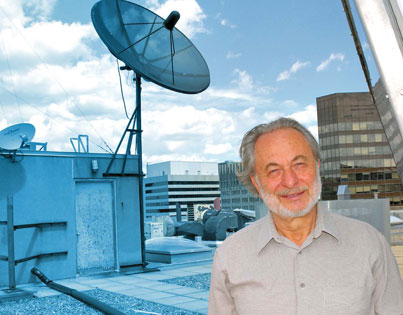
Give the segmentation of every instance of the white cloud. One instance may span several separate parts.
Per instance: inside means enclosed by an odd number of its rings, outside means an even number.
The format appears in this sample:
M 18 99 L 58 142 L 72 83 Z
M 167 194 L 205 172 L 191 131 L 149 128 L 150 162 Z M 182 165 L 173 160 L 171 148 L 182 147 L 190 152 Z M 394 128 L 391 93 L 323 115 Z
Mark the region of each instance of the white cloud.
M 329 57 L 330 58 L 328 58 L 320 63 L 321 64 L 317 66 L 316 71 L 319 72 L 324 70 L 328 67 L 330 63 L 336 60 L 341 61 L 345 60 L 344 59 L 344 54 L 340 53 L 331 53 Z
M 319 140 L 318 131 L 318 127 L 317 125 L 313 125 L 308 127 L 307 128 L 315 138 L 318 142 Z
M 283 106 L 290 108 L 294 108 L 299 106 L 299 105 L 296 101 L 289 99 L 288 100 L 284 100 L 282 103 Z
M 10 28 L 14 25 L 18 26 L 23 25 L 28 22 L 29 22 L 30 18 L 24 15 L 23 4 L 24 0 L 15 0 L 11 1 L 7 0 L 0 0 L 0 26 L 2 30 Z
M 315 123 L 317 120 L 317 113 L 316 106 L 311 104 L 305 107 L 304 110 L 296 112 L 288 116 L 288 117 L 292 118 L 296 120 L 302 124 L 308 124 Z
M 52 13 L 56 0 L 24 0 L 23 2 L 24 6 L 24 10 L 27 14 L 36 18 L 42 21 L 47 20 L 51 13 Z
M 230 143 L 218 144 L 211 144 L 207 143 L 205 146 L 204 151 L 205 154 L 218 155 L 223 154 L 228 152 L 232 149 L 232 145 Z
M 232 83 L 238 85 L 239 88 L 245 90 L 250 90 L 253 86 L 253 80 L 251 75 L 245 70 L 241 70 L 237 68 L 232 72 L 236 75 L 237 75 L 237 79 L 232 81 Z
M 230 27 L 232 29 L 236 28 L 236 25 L 231 23 L 226 19 L 221 19 L 220 22 L 221 25 L 224 26 Z
M 175 155 L 175 159 L 188 155 L 187 161 L 193 153 L 199 156 L 200 160 L 212 158 L 220 160 L 220 155 L 235 156 L 237 150 L 232 148 L 238 145 L 239 136 L 234 136 L 243 128 L 239 125 L 245 121 L 242 117 L 242 113 L 231 113 L 225 110 L 221 110 L 210 108 L 204 110 L 200 110 L 190 105 L 185 106 L 175 106 L 162 111 L 152 111 L 144 110 L 143 114 L 143 118 L 144 132 L 144 151 L 147 155 L 147 161 L 161 161 L 161 155 Z M 165 150 L 160 148 L 165 146 Z
M 288 116 L 289 117 L 294 119 L 303 125 L 311 132 L 314 137 L 318 140 L 318 133 L 317 118 L 317 114 L 316 105 L 314 105 L 310 104 L 304 108 L 304 110 L 296 112 Z
M 185 145 L 185 141 L 166 141 L 166 145 L 169 151 L 171 151 L 171 152 L 179 149 Z
M 198 33 L 206 33 L 207 31 L 204 25 L 204 21 L 207 17 L 199 5 L 196 0 L 168 0 L 163 3 L 158 3 L 160 2 L 155 0 L 153 1 L 149 1 L 150 7 L 151 10 L 156 12 L 160 16 L 165 19 L 171 12 L 175 10 L 180 13 L 180 18 L 177 24 L 178 29 L 180 29 L 186 36 L 190 38 L 194 37 Z
M 229 51 L 226 56 L 226 59 L 235 59 L 241 57 L 242 53 L 236 53 Z
M 280 81 L 287 80 L 291 77 L 291 75 L 297 72 L 301 69 L 309 65 L 311 63 L 307 62 L 304 62 L 296 61 L 291 67 L 289 70 L 286 70 L 280 73 L 277 77 L 276 81 Z
M 224 132 L 233 130 L 233 123 L 232 118 L 227 116 L 225 112 L 212 108 L 205 110 L 199 110 L 192 106 L 188 105 L 189 106 L 175 106 L 163 111 L 149 111 L 145 110 L 143 116 L 144 120 L 144 124 L 151 126 L 150 132 L 152 132 L 152 136 L 157 139 L 162 138 L 168 138 L 172 136 L 190 136 L 194 135 L 205 136 L 211 136 L 218 128 Z
M 267 97 L 273 92 L 277 90 L 274 87 L 265 85 L 253 79 L 252 75 L 245 70 L 242 70 L 238 68 L 233 69 L 233 74 L 236 78 L 230 82 L 238 88 L 232 93 L 238 94 L 241 93 L 244 97 L 245 100 L 262 103 L 260 104 L 263 105 L 271 102 L 271 100 Z
M 285 116 L 286 115 L 282 112 L 274 111 L 270 112 L 266 112 L 264 115 L 265 122 L 269 122 L 278 118 Z
M 93 57 L 93 52 L 84 42 L 88 40 L 99 40 L 93 28 L 89 24 L 83 25 L 78 23 L 68 24 L 62 23 L 58 21 L 40 22 L 32 23 L 27 27 L 19 26 L 15 24 L 10 27 L 0 29 L 2 39 L 0 47 L 0 62 L 3 63 L 8 58 L 12 67 L 23 69 L 44 62 L 48 64 L 56 63 L 60 65 L 67 65 L 79 59 L 89 59 Z

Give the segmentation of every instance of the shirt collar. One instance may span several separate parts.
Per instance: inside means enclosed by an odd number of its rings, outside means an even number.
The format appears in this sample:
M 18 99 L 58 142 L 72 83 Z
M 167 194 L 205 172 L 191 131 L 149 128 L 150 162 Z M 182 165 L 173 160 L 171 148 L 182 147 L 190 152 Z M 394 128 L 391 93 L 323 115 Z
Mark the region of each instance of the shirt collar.
M 258 254 L 272 239 L 280 243 L 282 236 L 278 233 L 273 221 L 271 211 L 268 210 L 267 215 L 262 219 L 259 232 L 257 246 Z M 327 211 L 318 206 L 316 223 L 313 232 L 312 231 L 313 238 L 317 238 L 324 232 L 330 235 L 339 241 L 340 235 L 336 225 L 334 221 Z
M 338 229 L 336 223 L 329 212 L 321 207 L 320 206 L 320 201 L 318 204 L 318 213 L 316 225 L 315 227 L 313 236 L 315 238 L 319 237 L 322 231 L 332 236 L 339 242 L 340 240 L 340 234 Z
M 274 224 L 270 210 L 268 210 L 266 215 L 263 219 L 261 223 L 261 225 L 259 233 L 257 247 L 258 253 L 273 239 L 278 242 L 280 242 L 280 236 Z

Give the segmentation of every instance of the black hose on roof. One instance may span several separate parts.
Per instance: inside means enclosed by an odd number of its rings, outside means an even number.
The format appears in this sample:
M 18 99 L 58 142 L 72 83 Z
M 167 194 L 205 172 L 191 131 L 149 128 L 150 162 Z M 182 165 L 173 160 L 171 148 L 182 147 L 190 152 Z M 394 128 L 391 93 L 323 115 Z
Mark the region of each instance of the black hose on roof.
M 84 293 L 68 287 L 62 285 L 54 282 L 46 277 L 38 268 L 35 267 L 31 269 L 31 273 L 37 277 L 45 284 L 49 287 L 53 289 L 63 293 L 69 295 L 93 308 L 98 310 L 108 315 L 124 315 L 126 314 Z

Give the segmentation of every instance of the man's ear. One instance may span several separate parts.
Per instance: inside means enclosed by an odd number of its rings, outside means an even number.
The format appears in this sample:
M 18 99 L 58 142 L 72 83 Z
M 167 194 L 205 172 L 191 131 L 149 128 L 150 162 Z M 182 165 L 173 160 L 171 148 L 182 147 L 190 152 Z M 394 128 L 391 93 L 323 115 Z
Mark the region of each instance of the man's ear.
M 262 197 L 259 187 L 259 185 L 258 185 L 254 176 L 254 174 L 253 176 L 251 173 L 250 178 L 252 182 L 252 183 L 257 191 L 261 199 L 263 200 Z

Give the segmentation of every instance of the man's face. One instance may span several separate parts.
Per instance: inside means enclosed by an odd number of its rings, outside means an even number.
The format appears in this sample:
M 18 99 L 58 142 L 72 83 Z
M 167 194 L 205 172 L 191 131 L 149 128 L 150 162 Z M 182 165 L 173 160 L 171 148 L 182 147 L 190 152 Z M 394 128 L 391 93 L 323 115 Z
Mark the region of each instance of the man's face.
M 255 146 L 255 176 L 251 177 L 252 181 L 266 205 L 271 211 L 285 217 L 297 217 L 302 216 L 310 212 L 315 206 L 319 198 L 321 187 L 319 172 L 319 162 L 316 162 L 312 151 L 305 137 L 299 132 L 291 128 L 277 130 L 260 136 Z

